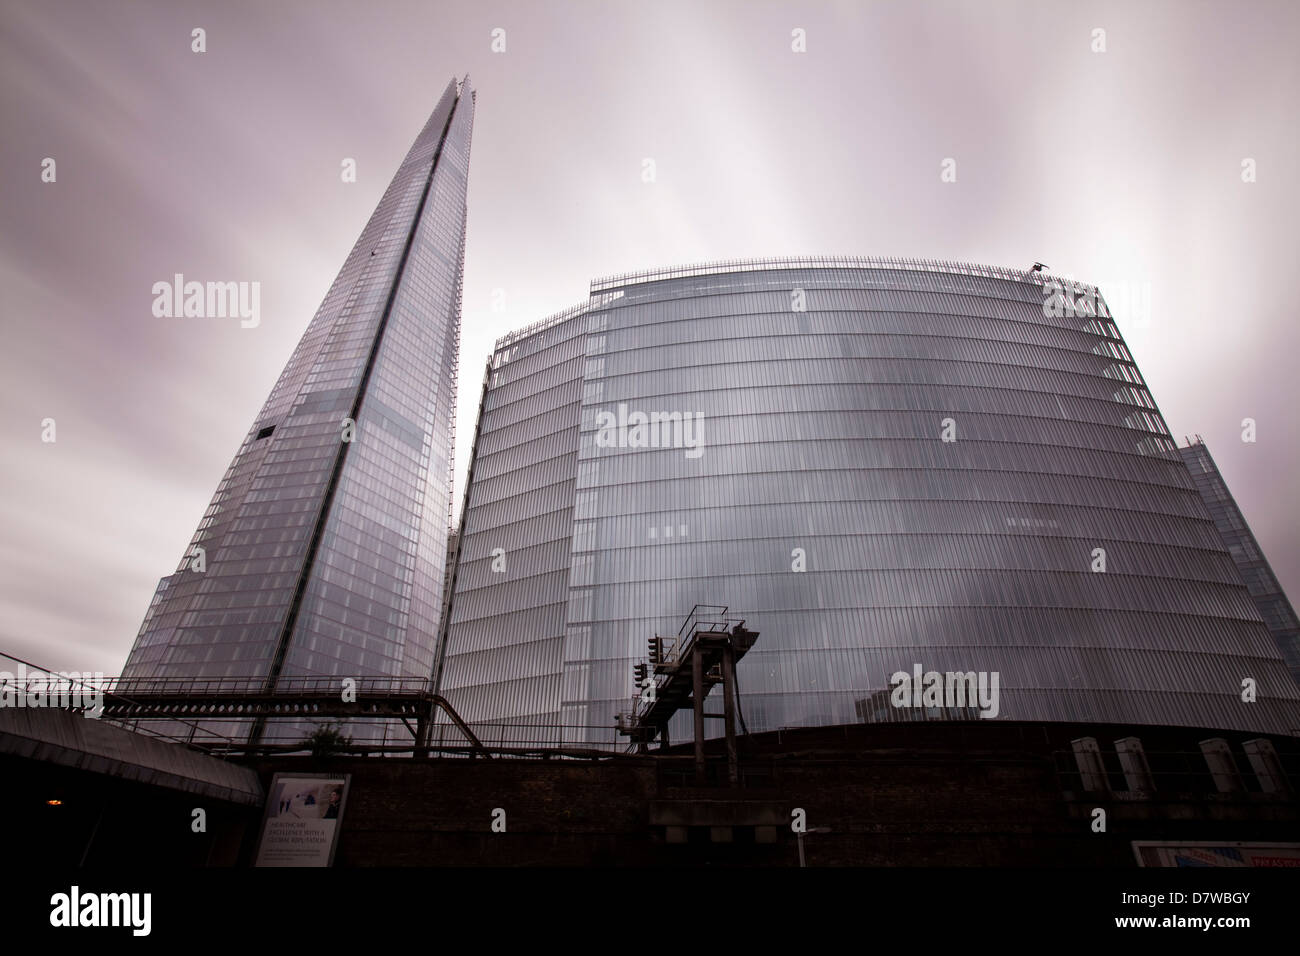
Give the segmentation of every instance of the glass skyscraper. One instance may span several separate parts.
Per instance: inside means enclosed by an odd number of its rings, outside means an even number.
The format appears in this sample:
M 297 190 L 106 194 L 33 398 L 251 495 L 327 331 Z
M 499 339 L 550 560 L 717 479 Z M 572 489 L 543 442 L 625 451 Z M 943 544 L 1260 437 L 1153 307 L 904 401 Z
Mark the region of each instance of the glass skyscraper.
M 1261 617 L 1271 633 L 1283 658 L 1295 679 L 1300 683 L 1300 621 L 1277 579 L 1207 447 L 1199 437 L 1193 442 L 1178 449 L 1227 549 L 1235 562 Z
M 729 262 L 615 277 L 593 282 L 587 302 L 499 340 L 487 372 L 461 531 L 461 550 L 439 679 L 441 691 L 469 721 L 564 725 L 567 741 L 609 740 L 614 713 L 629 709 L 632 669 L 652 634 L 673 635 L 695 604 L 725 605 L 761 637 L 737 668 L 747 730 L 919 719 L 889 704 L 890 675 L 914 669 L 1000 674 L 1000 720 L 1106 721 L 1284 732 L 1299 725 L 1300 695 L 1221 541 L 1149 391 L 1096 288 L 1062 283 L 1036 272 L 917 260 L 821 259 Z M 683 740 L 691 718 L 682 713 L 671 737 Z M 1259 689 L 1254 703 L 1241 697 L 1246 678 Z
M 124 670 L 123 678 L 431 677 L 442 609 L 451 507 L 452 462 L 467 180 L 475 98 L 466 79 L 449 83 L 394 177 L 239 448 L 176 571 L 161 580 Z

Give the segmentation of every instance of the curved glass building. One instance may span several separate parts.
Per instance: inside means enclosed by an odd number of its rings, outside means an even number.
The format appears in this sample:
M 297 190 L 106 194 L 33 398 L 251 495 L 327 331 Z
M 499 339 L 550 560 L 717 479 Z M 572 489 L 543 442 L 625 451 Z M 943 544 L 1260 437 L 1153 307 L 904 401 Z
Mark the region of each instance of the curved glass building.
M 459 566 L 440 662 L 440 690 L 467 720 L 564 725 L 569 740 L 604 740 L 634 694 L 632 669 L 653 633 L 673 635 L 694 605 L 725 605 L 761 637 L 737 668 L 743 715 L 750 733 L 796 726 L 972 717 L 971 710 L 894 705 L 891 675 L 921 671 L 997 674 L 996 719 L 1140 723 L 1276 731 L 1297 727 L 1300 696 L 1189 476 L 1162 418 L 1098 291 L 1033 272 L 916 260 L 820 259 L 720 263 L 597 280 L 586 303 L 501 339 L 488 369 L 463 522 Z

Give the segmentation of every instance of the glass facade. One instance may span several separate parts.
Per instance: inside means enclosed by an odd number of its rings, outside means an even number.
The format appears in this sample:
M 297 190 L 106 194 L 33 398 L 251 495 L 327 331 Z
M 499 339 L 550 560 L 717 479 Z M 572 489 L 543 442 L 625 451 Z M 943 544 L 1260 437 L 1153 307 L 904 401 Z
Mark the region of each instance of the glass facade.
M 1228 551 L 1236 565 L 1261 617 L 1272 635 L 1293 677 L 1300 683 L 1300 622 L 1204 442 L 1198 439 L 1178 449 Z
M 456 689 L 453 704 L 466 720 L 491 720 L 538 725 L 537 741 L 551 741 L 560 718 L 560 684 L 564 649 L 586 333 L 585 306 L 560 315 L 546 329 L 526 338 L 518 346 L 497 350 L 486 372 L 481 414 L 473 452 L 448 633 L 441 664 L 440 687 Z M 527 740 L 528 730 L 515 732 L 516 739 Z
M 614 713 L 630 708 L 632 671 L 652 634 L 674 635 L 694 605 L 726 605 L 762 636 L 737 668 L 743 715 L 750 733 L 786 727 L 924 719 L 926 715 L 889 704 L 890 676 L 899 671 L 997 672 L 1000 683 L 999 719 L 1126 722 L 1283 731 L 1298 725 L 1300 697 L 1097 290 L 1060 284 L 1041 274 L 925 260 L 825 259 L 720 263 L 597 280 L 584 304 L 500 340 L 488 370 L 462 527 L 461 549 L 439 687 L 466 720 L 565 724 L 567 740 L 609 740 Z M 688 713 L 670 728 L 675 741 L 690 733 Z M 1240 699 L 1246 677 L 1258 684 L 1257 702 Z
M 451 507 L 452 456 L 468 164 L 474 100 L 467 80 L 450 82 L 379 203 L 230 465 L 176 572 L 162 579 L 123 672 L 124 678 L 431 677 L 441 615 Z

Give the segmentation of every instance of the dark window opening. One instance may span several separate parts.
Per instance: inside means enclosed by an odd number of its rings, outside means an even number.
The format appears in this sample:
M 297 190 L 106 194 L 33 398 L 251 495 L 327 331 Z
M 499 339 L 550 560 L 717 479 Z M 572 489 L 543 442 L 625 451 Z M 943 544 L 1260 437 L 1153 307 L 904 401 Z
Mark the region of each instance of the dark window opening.
M 274 432 L 275 426 L 271 425 L 261 428 L 255 437 L 257 441 L 270 436 Z

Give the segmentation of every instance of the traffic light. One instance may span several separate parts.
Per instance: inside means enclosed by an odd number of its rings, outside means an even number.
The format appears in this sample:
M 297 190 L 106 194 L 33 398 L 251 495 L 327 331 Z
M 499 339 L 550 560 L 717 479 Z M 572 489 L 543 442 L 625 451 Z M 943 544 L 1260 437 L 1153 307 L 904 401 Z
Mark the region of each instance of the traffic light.
M 648 656 L 651 664 L 658 664 L 663 663 L 663 638 L 659 636 L 655 636 L 648 639 Z
M 636 663 L 633 668 L 635 685 L 638 689 L 644 686 L 648 676 L 648 667 L 646 663 Z

